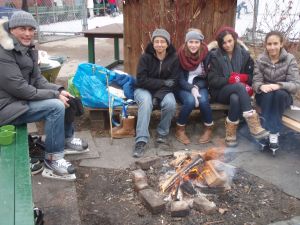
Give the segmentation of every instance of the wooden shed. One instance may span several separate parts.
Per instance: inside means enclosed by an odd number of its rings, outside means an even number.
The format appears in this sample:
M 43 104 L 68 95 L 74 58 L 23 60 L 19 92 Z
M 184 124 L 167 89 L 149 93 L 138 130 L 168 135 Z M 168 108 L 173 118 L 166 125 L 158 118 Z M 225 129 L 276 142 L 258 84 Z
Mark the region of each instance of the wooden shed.
M 187 30 L 189 27 L 200 28 L 205 36 L 205 41 L 208 42 L 212 40 L 219 27 L 223 25 L 229 25 L 234 26 L 237 0 L 123 0 L 124 24 L 124 68 L 126 72 L 135 75 L 139 56 L 140 56 L 150 40 L 152 31 L 156 28 L 165 28 L 171 35 L 171 40 L 177 49 L 184 41 L 184 37 Z

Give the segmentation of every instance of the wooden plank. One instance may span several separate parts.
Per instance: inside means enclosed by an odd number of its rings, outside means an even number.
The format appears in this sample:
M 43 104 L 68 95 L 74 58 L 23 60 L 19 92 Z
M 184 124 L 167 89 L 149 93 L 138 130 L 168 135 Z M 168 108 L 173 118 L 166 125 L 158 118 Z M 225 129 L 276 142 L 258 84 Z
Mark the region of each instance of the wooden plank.
M 296 130 L 294 131 L 300 132 L 300 123 L 295 120 L 292 119 L 287 117 L 288 116 L 283 116 L 282 119 L 283 124 L 291 129 Z
M 14 166 L 15 149 L 15 145 L 13 142 L 13 144 L 5 146 L 0 146 L 0 225 L 14 225 L 14 218 L 15 216 L 14 211 L 15 207 L 14 202 L 14 173 L 15 175 Z
M 18 127 L 17 126 L 16 141 L 15 168 L 15 225 L 34 225 L 33 208 L 32 192 L 31 175 L 29 165 L 28 137 L 27 134 L 27 125 L 23 125 Z
M 229 105 L 226 105 L 218 103 L 214 103 L 210 104 L 212 110 L 227 110 L 229 109 Z M 108 111 L 108 109 L 106 108 L 94 108 L 86 107 L 84 108 L 88 110 L 89 111 Z M 136 105 L 130 105 L 128 106 L 128 110 L 137 110 L 138 108 L 139 107 L 135 104 Z M 122 106 L 118 106 L 113 108 L 115 109 L 113 110 L 120 111 L 122 110 Z M 180 104 L 177 104 L 177 109 L 180 109 Z M 199 109 L 194 109 L 197 110 Z

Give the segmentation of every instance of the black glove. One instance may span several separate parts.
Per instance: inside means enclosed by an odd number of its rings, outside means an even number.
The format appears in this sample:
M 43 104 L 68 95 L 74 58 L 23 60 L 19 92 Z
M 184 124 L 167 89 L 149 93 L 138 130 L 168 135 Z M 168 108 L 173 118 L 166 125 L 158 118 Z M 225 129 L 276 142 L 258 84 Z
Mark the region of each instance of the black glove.
M 168 79 L 163 81 L 164 86 L 171 87 L 175 84 L 175 81 L 172 79 Z

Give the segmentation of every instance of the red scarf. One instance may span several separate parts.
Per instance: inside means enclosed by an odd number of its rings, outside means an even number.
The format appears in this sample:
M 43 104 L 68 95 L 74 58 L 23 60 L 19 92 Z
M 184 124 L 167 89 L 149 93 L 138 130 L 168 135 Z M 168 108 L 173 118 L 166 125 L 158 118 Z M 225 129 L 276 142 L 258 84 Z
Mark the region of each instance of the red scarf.
M 208 50 L 207 46 L 203 41 L 201 44 L 200 50 L 194 54 L 191 53 L 187 47 L 187 45 L 185 44 L 180 47 L 178 51 L 179 60 L 183 69 L 187 71 L 192 71 L 196 69 L 200 63 L 201 62 L 203 61 L 206 56 L 208 52 Z

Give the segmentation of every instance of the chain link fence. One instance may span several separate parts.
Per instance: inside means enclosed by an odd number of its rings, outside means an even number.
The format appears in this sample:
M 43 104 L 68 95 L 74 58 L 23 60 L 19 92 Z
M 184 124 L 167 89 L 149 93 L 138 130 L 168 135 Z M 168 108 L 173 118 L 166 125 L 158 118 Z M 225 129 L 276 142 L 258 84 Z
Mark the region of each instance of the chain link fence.
M 41 43 L 81 35 L 81 33 L 85 28 L 84 21 L 86 22 L 87 15 L 86 4 L 86 0 L 35 0 L 34 6 L 29 7 L 29 12 L 34 15 L 39 25 L 37 35 L 38 33 L 38 41 Z

